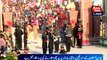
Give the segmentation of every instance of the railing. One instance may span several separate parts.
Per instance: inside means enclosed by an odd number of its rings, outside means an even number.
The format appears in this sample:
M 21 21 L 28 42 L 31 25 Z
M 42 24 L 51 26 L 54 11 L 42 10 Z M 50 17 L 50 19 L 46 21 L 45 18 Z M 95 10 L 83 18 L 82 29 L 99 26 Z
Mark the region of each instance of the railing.
M 98 45 L 107 47 L 107 37 L 94 37 L 89 39 L 91 40 L 89 41 L 91 45 Z

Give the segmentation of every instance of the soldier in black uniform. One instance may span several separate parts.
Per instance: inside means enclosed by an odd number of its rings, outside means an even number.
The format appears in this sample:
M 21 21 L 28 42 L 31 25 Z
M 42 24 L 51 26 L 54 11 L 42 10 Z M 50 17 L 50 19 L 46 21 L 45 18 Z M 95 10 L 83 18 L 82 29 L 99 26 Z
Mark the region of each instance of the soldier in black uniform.
M 43 34 L 42 35 L 42 44 L 43 54 L 46 54 L 47 52 L 47 30 L 44 30 Z
M 26 30 L 27 23 L 25 23 L 24 26 L 24 49 L 28 48 L 27 47 L 27 37 L 28 39 L 27 34 L 27 28 Z
M 52 54 L 53 52 L 53 46 L 54 42 L 53 33 L 52 35 L 53 30 L 51 28 L 49 32 L 48 31 L 49 41 L 49 46 L 48 44 L 49 50 L 49 54 Z
M 80 24 L 79 22 L 78 29 L 77 42 L 78 48 L 82 48 L 82 36 L 83 30 L 81 22 Z
M 17 47 L 20 51 L 22 48 L 22 37 L 23 31 L 22 31 L 20 26 L 17 26 L 15 30 L 15 33 L 14 33 L 16 40 L 16 49 Z
M 75 48 L 77 45 L 77 41 L 78 29 L 78 25 L 79 24 L 75 23 L 75 27 L 73 29 L 73 35 L 74 43 L 73 44 Z

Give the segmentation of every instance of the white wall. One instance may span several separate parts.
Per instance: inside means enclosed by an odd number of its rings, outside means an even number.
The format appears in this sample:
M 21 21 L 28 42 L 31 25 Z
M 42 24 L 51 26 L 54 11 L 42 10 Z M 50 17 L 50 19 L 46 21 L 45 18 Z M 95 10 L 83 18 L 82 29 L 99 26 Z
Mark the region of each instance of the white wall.
M 79 2 L 81 0 L 74 0 L 74 2 Z
M 94 5 L 102 5 L 103 1 L 104 0 L 93 0 L 94 2 L 93 6 Z

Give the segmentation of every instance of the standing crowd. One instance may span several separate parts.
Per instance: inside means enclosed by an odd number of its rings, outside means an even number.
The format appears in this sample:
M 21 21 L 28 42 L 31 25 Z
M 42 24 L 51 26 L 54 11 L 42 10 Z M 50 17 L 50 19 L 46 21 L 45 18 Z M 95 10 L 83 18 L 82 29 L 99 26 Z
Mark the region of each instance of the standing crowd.
M 75 47 L 77 46 L 78 48 L 82 48 L 82 31 L 83 33 L 82 25 L 80 21 L 78 23 L 78 21 L 76 22 L 74 27 L 73 28 L 72 23 L 70 23 L 69 11 L 70 9 L 63 8 L 59 5 L 56 4 L 55 6 L 51 5 L 51 3 L 42 4 L 39 6 L 38 6 L 31 2 L 27 3 L 18 3 L 10 2 L 8 6 L 7 7 L 5 3 L 4 2 L 3 10 L 5 13 L 6 9 L 13 14 L 12 15 L 12 26 L 15 27 L 15 33 L 14 31 L 15 41 L 15 49 L 21 50 L 22 48 L 22 35 L 24 35 L 24 49 L 28 48 L 27 47 L 27 45 L 28 41 L 32 39 L 31 35 L 33 31 L 34 40 L 38 40 L 39 34 L 40 33 L 42 33 L 42 38 L 41 36 L 42 42 L 43 55 L 44 54 L 46 54 L 48 50 L 47 51 L 47 47 L 49 50 L 49 54 L 52 54 L 54 49 L 55 49 L 56 54 L 60 49 L 60 53 L 63 53 L 70 52 L 71 47 Z M 4 50 L 2 51 L 6 50 L 6 47 L 10 47 L 12 50 L 14 47 L 13 45 L 11 33 L 9 32 L 9 28 L 6 24 L 5 28 L 3 32 L 1 30 L 0 35 L 0 41 L 1 41 L 4 43 L 0 45 L 1 49 L 1 51 Z M 59 48 L 59 44 L 61 44 L 61 48 Z M 64 49 L 64 44 L 66 47 L 66 49 Z

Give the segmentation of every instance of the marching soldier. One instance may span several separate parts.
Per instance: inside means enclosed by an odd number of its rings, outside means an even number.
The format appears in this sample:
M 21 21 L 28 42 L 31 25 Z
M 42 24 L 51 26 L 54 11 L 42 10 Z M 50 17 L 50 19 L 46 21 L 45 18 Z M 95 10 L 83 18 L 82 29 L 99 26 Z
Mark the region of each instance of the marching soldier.
M 73 29 L 73 41 L 74 43 L 73 44 L 75 48 L 77 45 L 77 41 L 78 29 L 78 25 L 79 24 L 75 23 L 75 27 Z
M 28 48 L 27 47 L 27 43 L 28 39 L 27 41 L 28 37 L 27 33 L 28 35 L 27 30 L 27 23 L 25 23 L 24 26 L 24 49 Z
M 82 24 L 80 24 L 78 25 L 78 29 L 77 42 L 78 48 L 82 48 L 82 35 L 83 31 Z
M 52 28 L 48 34 L 49 38 L 49 54 L 52 54 L 53 52 L 53 46 L 54 42 L 53 33 Z
M 17 47 L 20 51 L 22 48 L 22 37 L 23 31 L 22 31 L 20 26 L 17 26 L 15 30 L 15 33 L 14 33 L 16 40 L 16 49 Z
M 47 30 L 44 30 L 43 34 L 42 35 L 42 44 L 43 54 L 46 54 L 47 52 Z

